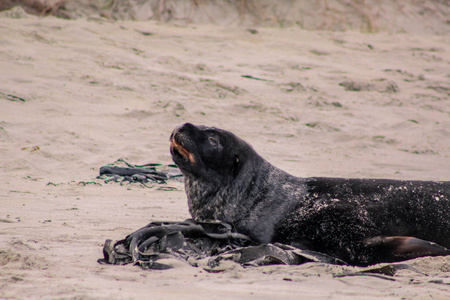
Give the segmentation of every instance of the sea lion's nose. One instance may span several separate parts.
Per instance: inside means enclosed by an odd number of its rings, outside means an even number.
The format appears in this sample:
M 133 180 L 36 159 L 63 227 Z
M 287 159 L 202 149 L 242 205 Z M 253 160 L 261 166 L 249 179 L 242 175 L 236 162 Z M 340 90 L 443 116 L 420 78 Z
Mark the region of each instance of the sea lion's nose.
M 172 133 L 170 137 L 171 140 L 177 133 L 184 131 L 186 131 L 194 129 L 196 126 L 190 123 L 186 123 L 181 125 L 180 125 L 175 128 Z
M 187 130 L 195 128 L 196 126 L 190 123 L 186 123 L 184 124 L 179 126 L 179 128 L 183 130 Z

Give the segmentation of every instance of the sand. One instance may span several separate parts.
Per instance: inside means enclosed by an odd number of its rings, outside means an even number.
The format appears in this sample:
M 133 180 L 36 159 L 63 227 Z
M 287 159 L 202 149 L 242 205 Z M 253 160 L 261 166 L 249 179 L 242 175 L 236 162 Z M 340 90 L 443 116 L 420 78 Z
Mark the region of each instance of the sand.
M 421 258 L 406 262 L 429 276 L 407 270 L 400 271 L 392 278 L 365 276 L 334 277 L 355 268 L 310 263 L 299 266 L 242 267 L 235 265 L 220 273 L 210 273 L 178 261 L 171 261 L 175 268 L 164 271 L 145 271 L 135 266 L 111 266 L 98 264 L 105 238 L 118 239 L 154 220 L 183 220 L 189 217 L 183 183 L 169 182 L 177 190 L 165 191 L 138 185 L 107 184 L 96 178 L 100 167 L 121 158 L 133 163 L 171 163 L 168 139 L 174 127 L 185 122 L 215 126 L 230 130 L 251 143 L 262 156 L 275 165 L 297 176 L 331 176 L 431 180 L 450 180 L 450 43 L 447 35 L 380 32 L 376 33 L 311 31 L 295 28 L 224 26 L 205 24 L 163 24 L 152 21 L 113 21 L 97 18 L 65 20 L 52 17 L 41 18 L 18 11 L 0 17 L 0 281 L 0 299 L 275 299 L 450 299 L 450 257 Z

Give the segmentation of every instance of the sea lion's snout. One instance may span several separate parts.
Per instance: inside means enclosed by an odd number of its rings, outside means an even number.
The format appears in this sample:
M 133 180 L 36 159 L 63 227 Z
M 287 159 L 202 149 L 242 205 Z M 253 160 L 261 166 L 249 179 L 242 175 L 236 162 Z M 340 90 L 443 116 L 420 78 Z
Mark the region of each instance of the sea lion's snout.
M 175 162 L 177 162 L 177 159 L 182 157 L 189 161 L 191 164 L 195 164 L 195 159 L 192 153 L 188 151 L 182 141 L 187 139 L 185 137 L 189 128 L 195 128 L 195 126 L 189 123 L 186 123 L 175 128 L 170 137 L 170 151 Z

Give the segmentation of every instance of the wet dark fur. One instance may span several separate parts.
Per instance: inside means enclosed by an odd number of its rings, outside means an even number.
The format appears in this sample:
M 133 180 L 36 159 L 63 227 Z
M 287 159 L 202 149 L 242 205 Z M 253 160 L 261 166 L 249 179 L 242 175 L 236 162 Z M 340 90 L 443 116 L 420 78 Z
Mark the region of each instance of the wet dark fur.
M 249 236 L 259 243 L 279 242 L 317 251 L 338 257 L 351 264 L 362 265 L 402 260 L 428 255 L 448 255 L 450 246 L 450 182 L 406 181 L 379 179 L 307 178 L 295 177 L 273 166 L 256 153 L 250 145 L 230 132 L 215 128 L 185 124 L 176 128 L 171 137 L 171 151 L 174 161 L 184 174 L 190 212 L 193 217 L 200 220 L 214 219 L 232 223 L 238 231 Z

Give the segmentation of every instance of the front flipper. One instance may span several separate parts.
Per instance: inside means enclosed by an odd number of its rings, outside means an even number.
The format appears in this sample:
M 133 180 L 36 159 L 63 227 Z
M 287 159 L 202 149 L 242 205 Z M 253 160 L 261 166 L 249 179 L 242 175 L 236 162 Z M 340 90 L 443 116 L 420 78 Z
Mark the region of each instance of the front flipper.
M 403 236 L 377 236 L 375 237 L 364 239 L 364 244 L 371 253 L 371 256 L 375 259 L 374 263 L 381 262 L 392 262 L 406 260 L 424 256 L 439 256 L 450 255 L 450 250 L 435 243 L 413 237 Z

